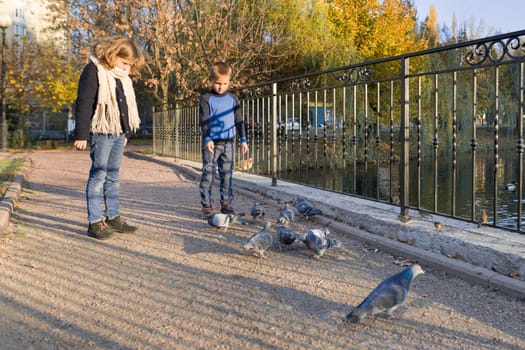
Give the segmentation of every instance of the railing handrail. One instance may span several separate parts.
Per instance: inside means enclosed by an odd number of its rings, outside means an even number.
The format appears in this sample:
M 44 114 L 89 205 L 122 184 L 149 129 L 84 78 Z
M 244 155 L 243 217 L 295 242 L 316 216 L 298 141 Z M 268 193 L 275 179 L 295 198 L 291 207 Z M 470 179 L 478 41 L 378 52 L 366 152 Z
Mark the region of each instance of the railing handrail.
M 306 78 L 314 76 L 332 73 L 343 70 L 368 66 L 400 60 L 404 58 L 411 58 L 455 49 L 477 45 L 482 43 L 499 41 L 503 39 L 510 39 L 516 37 L 525 36 L 525 30 L 521 30 L 505 34 L 501 34 L 489 37 L 483 38 L 447 45 L 394 56 L 351 64 L 314 72 L 305 73 L 300 75 L 291 76 L 267 81 L 264 81 L 240 88 L 232 89 L 232 91 L 239 91 L 245 89 L 249 89 L 281 82 Z

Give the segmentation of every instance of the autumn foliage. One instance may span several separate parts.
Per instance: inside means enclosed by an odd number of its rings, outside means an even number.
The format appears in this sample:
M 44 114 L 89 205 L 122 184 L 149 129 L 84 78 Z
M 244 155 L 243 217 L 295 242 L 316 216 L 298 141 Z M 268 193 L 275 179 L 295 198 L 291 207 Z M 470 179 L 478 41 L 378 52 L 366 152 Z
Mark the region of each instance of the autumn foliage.
M 164 107 L 185 101 L 200 94 L 208 85 L 207 78 L 209 65 L 216 60 L 226 60 L 233 66 L 233 87 L 244 86 L 273 79 L 424 49 L 428 41 L 417 32 L 416 11 L 410 1 L 393 0 L 183 0 L 65 0 L 51 3 L 54 17 L 49 20 L 55 30 L 65 30 L 69 35 L 70 54 L 58 54 L 53 42 L 41 43 L 32 55 L 41 59 L 30 58 L 29 53 L 24 53 L 24 59 L 13 57 L 11 66 L 8 98 L 22 105 L 29 103 L 28 98 L 41 104 L 60 108 L 74 102 L 78 77 L 94 42 L 101 37 L 120 35 L 132 37 L 143 50 L 147 62 L 136 86 L 143 103 Z

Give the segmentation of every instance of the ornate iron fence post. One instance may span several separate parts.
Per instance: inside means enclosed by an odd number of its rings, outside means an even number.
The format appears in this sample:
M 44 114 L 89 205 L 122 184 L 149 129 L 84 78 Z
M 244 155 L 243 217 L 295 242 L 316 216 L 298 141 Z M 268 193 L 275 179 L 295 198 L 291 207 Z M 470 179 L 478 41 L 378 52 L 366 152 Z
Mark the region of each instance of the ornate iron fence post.
M 277 93 L 277 83 L 272 83 L 272 98 L 271 121 L 270 126 L 271 124 L 271 153 L 272 159 L 271 164 L 272 170 L 271 168 L 272 180 L 272 186 L 277 186 L 277 163 L 278 159 L 277 138 L 277 125 L 278 117 L 277 100 L 278 102 Z
M 400 214 L 399 218 L 403 221 L 409 221 L 409 176 L 410 173 L 409 156 L 410 141 L 409 136 L 409 101 L 410 95 L 408 74 L 409 72 L 409 57 L 402 57 L 401 60 L 401 163 L 400 186 Z
M 152 150 L 153 154 L 158 154 L 157 144 L 159 136 L 157 131 L 158 126 L 158 118 L 156 112 L 155 106 L 153 106 L 152 109 Z
M 177 102 L 175 105 L 175 113 L 174 122 L 172 126 L 173 137 L 175 156 L 175 158 L 179 158 L 181 157 L 180 150 L 180 125 L 181 111 L 181 107 Z

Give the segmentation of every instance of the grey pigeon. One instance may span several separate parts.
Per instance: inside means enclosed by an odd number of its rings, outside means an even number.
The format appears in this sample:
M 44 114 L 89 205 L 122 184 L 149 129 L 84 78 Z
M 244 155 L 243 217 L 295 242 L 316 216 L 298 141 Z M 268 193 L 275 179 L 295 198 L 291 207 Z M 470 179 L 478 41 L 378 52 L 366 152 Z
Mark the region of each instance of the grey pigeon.
M 295 203 L 295 205 L 299 213 L 303 215 L 306 218 L 317 215 L 322 215 L 322 211 L 319 209 L 315 207 L 309 202 L 302 198 L 296 198 Z
M 346 316 L 346 321 L 353 323 L 357 323 L 366 316 L 373 315 L 386 311 L 389 317 L 392 317 L 392 312 L 406 299 L 409 289 L 411 281 L 419 275 L 424 273 L 420 265 L 414 264 L 401 272 L 386 279 L 382 282 L 355 308 Z
M 272 235 L 270 231 L 271 223 L 266 221 L 264 228 L 253 235 L 244 245 L 244 249 L 249 250 L 253 250 L 254 252 L 253 254 L 262 258 L 267 258 L 264 254 L 266 250 L 270 248 L 273 242 Z
M 277 222 L 281 225 L 285 225 L 289 224 L 293 221 L 294 217 L 294 213 L 292 209 L 288 203 L 285 203 L 285 207 L 283 208 L 279 214 L 279 216 Z
M 222 229 L 226 229 L 228 228 L 230 224 L 234 223 L 236 224 L 247 225 L 247 223 L 239 219 L 241 215 L 228 214 L 216 213 L 217 214 L 209 215 L 207 218 L 208 224 L 214 227 Z
M 314 258 L 318 259 L 322 257 L 328 248 L 338 248 L 342 246 L 342 244 L 333 239 L 327 237 L 329 231 L 325 227 L 324 229 L 310 229 L 307 233 L 303 235 L 298 238 L 300 241 L 304 242 L 307 248 L 315 252 Z
M 254 220 L 261 219 L 263 219 L 265 215 L 265 210 L 263 206 L 258 203 L 256 203 L 252 206 L 251 211 L 251 216 L 252 216 Z
M 278 239 L 280 243 L 286 245 L 290 245 L 296 241 L 297 239 L 297 235 L 290 229 L 282 225 L 278 225 L 276 231 Z

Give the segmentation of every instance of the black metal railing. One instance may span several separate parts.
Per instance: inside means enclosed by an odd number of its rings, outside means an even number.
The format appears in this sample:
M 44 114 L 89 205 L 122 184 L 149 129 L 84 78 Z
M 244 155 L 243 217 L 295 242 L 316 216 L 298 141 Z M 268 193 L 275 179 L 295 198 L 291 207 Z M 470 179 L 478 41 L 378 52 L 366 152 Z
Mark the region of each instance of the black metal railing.
M 401 219 L 407 219 L 410 208 L 465 220 L 522 232 L 523 168 L 523 147 L 525 30 L 442 47 L 249 86 L 235 91 L 240 98 L 247 129 L 250 149 L 249 156 L 237 158 L 238 170 L 271 177 L 274 183 L 282 179 L 363 198 L 399 205 Z M 201 160 L 201 140 L 198 122 L 198 107 L 189 103 L 171 110 L 154 112 L 154 153 L 197 161 Z

